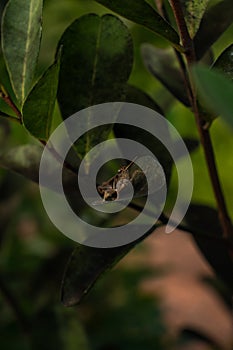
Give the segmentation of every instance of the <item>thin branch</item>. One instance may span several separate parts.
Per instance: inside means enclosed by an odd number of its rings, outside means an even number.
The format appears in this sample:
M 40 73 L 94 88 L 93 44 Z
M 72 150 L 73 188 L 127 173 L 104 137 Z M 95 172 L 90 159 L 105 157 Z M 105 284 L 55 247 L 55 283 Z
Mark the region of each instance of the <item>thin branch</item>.
M 6 91 L 3 87 L 2 85 L 0 88 L 0 98 L 2 98 L 7 105 L 11 108 L 18 118 L 18 120 L 22 125 L 22 115 L 20 111 L 13 101 L 12 100 Z
M 191 74 L 189 78 L 192 91 L 192 98 L 191 102 L 200 138 L 203 148 L 206 161 L 211 182 L 217 205 L 219 216 L 224 238 L 229 239 L 232 243 L 233 235 L 233 231 L 231 222 L 228 213 L 223 193 L 221 186 L 217 169 L 213 147 L 210 135 L 208 130 L 204 128 L 205 122 L 201 116 L 197 104 L 196 93 L 191 76 Z M 196 61 L 195 51 L 194 47 L 193 42 L 189 34 L 182 10 L 181 4 L 179 0 L 170 0 L 171 5 L 173 10 L 177 25 L 179 30 L 182 43 L 185 50 L 184 54 L 186 58 L 189 70 L 189 73 L 191 67 Z
M 41 144 L 47 147 L 50 152 L 59 163 L 64 164 L 64 167 L 71 171 L 72 172 L 76 175 L 78 174 L 77 169 L 70 164 L 70 163 L 63 159 L 59 153 L 56 150 L 52 144 L 45 143 L 47 142 L 43 140 L 39 140 Z

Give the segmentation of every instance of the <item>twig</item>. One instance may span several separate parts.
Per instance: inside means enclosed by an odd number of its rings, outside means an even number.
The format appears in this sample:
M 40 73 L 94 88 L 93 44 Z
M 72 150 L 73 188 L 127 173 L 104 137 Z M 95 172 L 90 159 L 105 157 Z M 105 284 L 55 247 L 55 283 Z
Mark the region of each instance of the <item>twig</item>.
M 50 152 L 59 163 L 64 164 L 65 168 L 66 168 L 72 172 L 76 175 L 78 173 L 76 168 L 72 166 L 72 165 L 62 158 L 60 154 L 59 154 L 51 143 L 50 144 L 43 140 L 39 140 L 41 144 L 47 147 Z
M 192 81 L 191 74 L 189 75 L 190 83 L 192 91 L 191 101 L 194 114 L 200 138 L 203 148 L 206 161 L 211 182 L 217 205 L 219 215 L 219 219 L 221 224 L 222 229 L 223 237 L 230 240 L 232 243 L 233 235 L 233 231 L 231 222 L 228 214 L 226 205 L 221 186 L 217 169 L 213 147 L 210 135 L 209 130 L 204 128 L 205 122 L 202 118 L 199 110 L 197 104 L 196 93 L 195 88 Z M 188 66 L 190 72 L 191 66 L 196 62 L 196 58 L 194 46 L 193 42 L 189 34 L 182 10 L 181 4 L 179 0 L 170 0 L 171 6 L 172 6 L 177 25 L 179 30 L 182 43 L 185 50 L 184 54 L 186 58 Z
M 0 88 L 0 98 L 2 98 L 9 107 L 13 110 L 16 115 L 18 120 L 20 123 L 20 124 L 24 123 L 22 121 L 22 115 L 20 111 L 13 101 L 12 100 L 6 91 L 3 87 L 2 85 Z

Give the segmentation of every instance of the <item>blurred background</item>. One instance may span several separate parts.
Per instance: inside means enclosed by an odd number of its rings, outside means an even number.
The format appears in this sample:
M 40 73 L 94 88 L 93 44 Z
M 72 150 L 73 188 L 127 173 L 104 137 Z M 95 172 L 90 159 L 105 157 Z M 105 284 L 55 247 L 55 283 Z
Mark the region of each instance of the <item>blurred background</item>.
M 76 349 L 113 350 L 190 349 L 231 349 L 233 338 L 231 312 L 208 281 L 214 279 L 214 272 L 197 248 L 190 234 L 178 231 L 166 236 L 162 228 L 131 252 L 111 271 L 106 274 L 96 285 L 80 306 L 68 310 L 60 303 L 60 287 L 65 265 L 76 244 L 56 230 L 47 217 L 40 199 L 38 185 L 14 173 L 0 169 L 0 242 L 1 246 L 0 267 L 0 339 L 1 349 L 56 349 L 72 350 Z M 150 75 L 143 65 L 140 53 L 140 45 L 145 42 L 153 43 L 158 47 L 165 48 L 167 43 L 145 29 L 124 20 L 130 28 L 134 42 L 135 57 L 134 66 L 129 83 L 144 89 L 162 108 L 166 116 L 184 137 L 198 138 L 193 116 L 190 111 L 174 99 L 162 85 Z M 53 62 L 58 40 L 65 29 L 75 19 L 86 13 L 95 13 L 102 14 L 111 12 L 89 0 L 44 0 L 43 35 L 39 61 L 38 76 Z M 232 179 L 233 159 L 230 155 L 233 145 L 232 133 L 219 117 L 213 124 L 211 132 L 216 153 L 216 158 L 226 200 L 232 219 L 233 213 L 232 199 L 233 187 Z M 193 202 L 214 208 L 215 204 L 201 148 L 199 146 L 192 154 L 195 180 L 193 196 Z M 36 142 L 20 125 L 1 118 L 0 123 L 0 149 Z M 232 42 L 233 30 L 232 25 L 213 47 L 215 58 Z M 169 193 L 171 204 L 176 192 L 176 177 L 174 172 Z M 58 124 L 61 117 L 56 107 L 55 120 Z M 4 8 L 4 1 L 1 0 L 0 11 Z

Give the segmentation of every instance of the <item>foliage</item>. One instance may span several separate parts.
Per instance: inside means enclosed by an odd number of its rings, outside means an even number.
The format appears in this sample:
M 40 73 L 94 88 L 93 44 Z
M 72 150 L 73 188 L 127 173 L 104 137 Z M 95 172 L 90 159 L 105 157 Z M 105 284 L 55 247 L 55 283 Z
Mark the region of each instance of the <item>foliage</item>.
M 18 349 L 84 349 L 126 349 L 169 349 L 169 345 L 162 342 L 165 330 L 157 304 L 140 297 L 132 286 L 137 283 L 140 273 L 125 272 L 118 276 L 118 272 L 107 273 L 102 283 L 98 283 L 90 297 L 82 302 L 79 317 L 76 308 L 67 311 L 58 301 L 59 284 L 62 279 L 62 303 L 67 307 L 80 303 L 102 274 L 110 269 L 140 242 L 160 226 L 166 224 L 168 213 L 175 196 L 175 172 L 171 158 L 163 146 L 144 130 L 119 124 L 103 126 L 82 136 L 80 142 L 76 143 L 64 165 L 63 182 L 67 197 L 74 210 L 80 213 L 83 218 L 90 217 L 95 224 L 115 225 L 124 221 L 131 212 L 115 217 L 112 221 L 105 217 L 92 216 L 81 200 L 79 192 L 73 194 L 76 178 L 76 167 L 93 146 L 109 138 L 128 137 L 142 143 L 155 154 L 164 168 L 168 190 L 167 204 L 159 222 L 140 239 L 129 245 L 111 249 L 98 249 L 79 245 L 71 252 L 75 244 L 62 236 L 50 223 L 42 209 L 37 186 L 27 180 L 38 183 L 40 161 L 43 148 L 57 124 L 75 112 L 99 103 L 121 101 L 137 103 L 158 111 L 175 124 L 181 131 L 194 162 L 194 174 L 199 174 L 193 201 L 180 227 L 190 232 L 201 252 L 214 269 L 224 290 L 223 294 L 228 306 L 233 290 L 232 229 L 213 162 L 209 130 L 219 134 L 218 142 L 224 145 L 225 137 L 221 135 L 222 121 L 233 128 L 232 103 L 233 56 L 232 41 L 227 42 L 228 29 L 233 21 L 233 11 L 232 0 L 187 1 L 101 0 L 92 1 L 74 0 L 70 1 L 60 0 L 54 4 L 60 8 L 60 19 L 55 17 L 53 11 L 53 1 L 11 0 L 0 3 L 1 27 L 0 79 L 0 207 L 0 240 L 2 251 L 0 289 L 9 307 L 1 300 L 2 313 L 0 318 L 5 336 L 0 337 L 2 348 L 13 349 L 17 340 Z M 233 165 L 230 151 L 224 146 L 220 171 L 230 204 L 233 189 L 229 165 Z M 193 121 L 193 113 L 199 125 L 199 134 L 206 157 L 206 162 L 217 201 L 216 206 L 205 180 L 206 174 L 201 176 L 203 160 Z M 102 324 L 108 335 L 97 331 L 91 320 L 80 320 L 84 308 L 91 308 L 94 315 L 101 314 Z M 200 338 L 213 346 L 213 340 L 188 328 L 184 332 L 185 337 Z M 107 293 L 119 295 L 127 294 L 118 310 L 114 300 L 112 305 Z M 42 14 L 50 19 L 42 39 Z M 136 308 L 141 309 L 136 317 L 142 317 L 139 328 L 133 316 Z M 51 179 L 51 190 L 56 181 L 53 177 L 54 170 L 47 166 Z M 12 316 L 12 312 L 21 326 L 23 337 Z M 114 326 L 110 326 L 112 312 L 116 318 Z M 48 52 L 54 51 L 54 58 L 51 63 Z M 133 208 L 139 210 L 143 203 L 139 201 Z M 180 27 L 179 14 L 184 22 Z M 183 124 L 179 124 L 181 110 Z M 190 45 L 185 47 L 187 37 Z M 67 261 L 63 279 L 62 272 Z M 228 211 L 233 215 L 232 206 Z M 69 14 L 68 26 L 66 10 Z M 44 338 L 49 339 L 45 345 Z M 185 26 L 188 32 L 182 31 Z

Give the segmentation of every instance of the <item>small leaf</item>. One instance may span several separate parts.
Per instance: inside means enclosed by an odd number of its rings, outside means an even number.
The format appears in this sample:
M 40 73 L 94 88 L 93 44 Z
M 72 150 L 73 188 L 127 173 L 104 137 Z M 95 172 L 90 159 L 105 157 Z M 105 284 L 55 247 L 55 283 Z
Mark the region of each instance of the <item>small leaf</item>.
M 205 103 L 208 108 L 216 114 L 216 113 L 220 114 L 233 128 L 233 117 L 232 113 L 233 109 L 233 98 L 232 100 L 233 92 L 233 86 L 232 82 L 220 73 L 202 66 L 197 66 L 193 68 L 193 73 L 197 88 L 198 93 L 201 97 Z
M 170 24 L 163 19 L 146 1 L 142 0 L 95 0 L 99 3 L 120 15 L 138 24 L 142 25 L 151 30 L 157 34 L 161 36 L 177 46 L 179 43 L 179 37 L 177 33 L 170 25 Z
M 184 141 L 187 148 L 190 154 L 191 153 L 193 152 L 196 151 L 200 144 L 198 140 L 190 138 L 183 138 L 183 142 Z
M 82 299 L 93 286 L 98 279 L 103 273 L 111 268 L 132 249 L 157 228 L 153 226 L 147 233 L 137 240 L 129 244 L 115 248 L 110 248 L 106 249 L 102 248 L 95 248 L 79 245 L 73 252 L 67 265 L 62 284 L 61 298 L 64 305 L 67 306 L 73 306 L 81 301 Z
M 201 251 L 207 260 L 214 269 L 217 275 L 232 289 L 233 287 L 233 262 L 231 259 L 230 254 L 227 243 L 222 237 L 222 231 L 221 226 L 218 219 L 218 213 L 215 209 L 202 205 L 197 205 L 191 204 L 187 212 L 183 221 L 187 230 L 189 230 L 189 227 L 193 235 L 195 241 Z
M 30 133 L 38 139 L 47 141 L 50 135 L 51 131 L 51 127 L 54 107 L 56 99 L 57 94 L 59 73 L 60 63 L 60 58 L 58 57 L 57 61 L 50 67 L 48 69 L 36 84 L 28 96 L 23 107 L 23 121 L 24 125 Z
M 226 77 L 233 81 L 233 44 L 232 44 L 224 50 L 214 63 L 212 67 L 218 69 L 224 73 L 225 73 Z
M 2 23 L 2 48 L 12 85 L 17 98 L 20 105 L 22 105 L 27 96 L 29 91 L 31 88 L 34 76 L 40 45 L 42 27 L 41 29 L 42 6 L 43 0 L 9 0 L 5 8 Z
M 199 342 L 207 344 L 212 348 L 210 349 L 220 349 L 221 347 L 215 339 L 210 338 L 210 336 L 205 334 L 202 329 L 186 328 L 184 328 L 180 333 L 179 337 L 179 341 L 183 346 L 181 347 L 184 347 L 184 344 L 191 342 Z
M 181 2 L 186 22 L 191 38 L 193 38 L 199 27 L 200 23 L 200 22 L 208 4 L 209 0 L 181 0 Z
M 201 59 L 205 53 L 225 31 L 229 27 L 233 21 L 233 11 L 232 0 L 222 0 L 215 5 L 211 6 L 205 13 L 201 21 L 200 27 L 196 34 L 194 38 L 194 43 L 196 54 L 197 59 Z
M 157 78 L 174 96 L 185 105 L 189 107 L 189 100 L 186 92 L 186 88 L 180 71 L 175 65 L 176 62 L 174 54 L 172 51 L 168 50 L 159 49 L 150 44 L 145 43 L 147 44 L 143 44 L 141 50 L 144 63 L 149 72 Z

